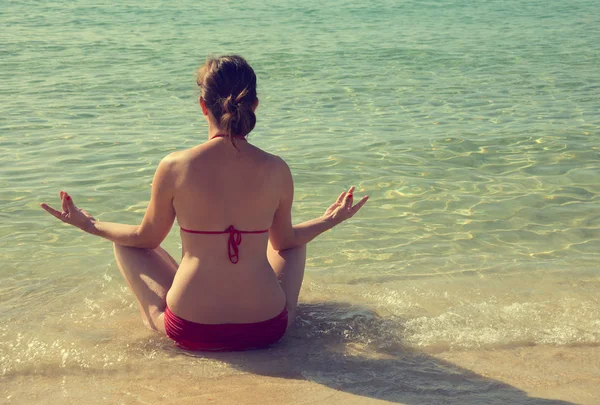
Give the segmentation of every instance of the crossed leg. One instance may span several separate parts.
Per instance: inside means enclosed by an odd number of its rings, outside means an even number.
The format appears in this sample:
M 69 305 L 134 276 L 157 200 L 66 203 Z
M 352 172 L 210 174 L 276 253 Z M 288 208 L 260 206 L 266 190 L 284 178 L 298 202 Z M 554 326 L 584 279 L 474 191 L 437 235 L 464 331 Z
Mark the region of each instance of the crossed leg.
M 165 334 L 164 323 L 164 312 L 166 308 L 166 297 L 178 268 L 178 264 L 163 248 L 147 249 L 128 247 L 114 244 L 114 251 L 117 264 L 125 280 L 136 297 L 144 324 L 149 328 Z
M 288 312 L 288 328 L 294 323 L 299 295 L 303 280 L 306 260 L 306 245 L 279 251 L 273 249 L 269 242 L 267 250 L 267 258 L 277 277 L 286 297 L 286 308 Z

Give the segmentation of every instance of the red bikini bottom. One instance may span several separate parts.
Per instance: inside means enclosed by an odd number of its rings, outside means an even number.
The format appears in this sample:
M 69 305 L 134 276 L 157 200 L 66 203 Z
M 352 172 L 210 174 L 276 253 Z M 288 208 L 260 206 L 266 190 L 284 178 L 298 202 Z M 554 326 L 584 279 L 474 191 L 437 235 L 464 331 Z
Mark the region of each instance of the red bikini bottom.
M 286 308 L 277 316 L 268 320 L 254 323 L 228 324 L 204 324 L 192 322 L 179 317 L 171 312 L 167 306 L 164 315 L 164 323 L 167 336 L 176 342 L 180 348 L 195 351 L 236 351 L 260 348 L 271 344 L 279 340 L 283 335 L 287 327 L 288 315 Z

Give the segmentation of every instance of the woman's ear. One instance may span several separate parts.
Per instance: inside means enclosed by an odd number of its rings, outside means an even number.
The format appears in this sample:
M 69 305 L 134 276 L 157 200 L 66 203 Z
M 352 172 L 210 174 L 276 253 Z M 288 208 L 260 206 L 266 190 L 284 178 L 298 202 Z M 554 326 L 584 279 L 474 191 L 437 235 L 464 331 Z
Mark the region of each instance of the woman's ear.
M 257 97 L 252 106 L 253 111 L 255 111 L 259 104 L 259 100 Z
M 208 116 L 208 108 L 206 106 L 204 99 L 201 97 L 199 97 L 199 103 L 200 105 L 204 116 Z

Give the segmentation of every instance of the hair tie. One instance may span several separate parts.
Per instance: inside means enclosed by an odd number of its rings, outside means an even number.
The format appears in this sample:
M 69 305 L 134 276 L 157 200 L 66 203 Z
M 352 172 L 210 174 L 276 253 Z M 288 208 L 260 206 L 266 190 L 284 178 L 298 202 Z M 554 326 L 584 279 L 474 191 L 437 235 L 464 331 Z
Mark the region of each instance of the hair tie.
M 239 106 L 237 100 L 236 102 L 235 98 L 233 94 L 231 94 L 231 98 L 230 105 L 231 109 L 235 111 L 237 110 Z

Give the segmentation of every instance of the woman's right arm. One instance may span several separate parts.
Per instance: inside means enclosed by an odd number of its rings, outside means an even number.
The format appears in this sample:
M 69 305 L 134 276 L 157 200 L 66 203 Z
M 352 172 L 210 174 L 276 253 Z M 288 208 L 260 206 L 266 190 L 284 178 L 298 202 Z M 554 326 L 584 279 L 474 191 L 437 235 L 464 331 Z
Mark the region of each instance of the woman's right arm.
M 330 206 L 322 216 L 293 226 L 291 220 L 291 211 L 293 200 L 294 189 L 292 176 L 289 168 L 283 160 L 279 159 L 278 166 L 278 173 L 282 173 L 281 184 L 281 195 L 278 208 L 275 213 L 269 236 L 271 244 L 275 250 L 282 250 L 299 246 L 306 244 L 322 233 L 332 228 L 347 219 L 351 218 L 368 200 L 368 196 L 364 196 L 357 204 L 353 205 L 353 197 L 354 187 L 352 187 L 346 192 L 341 193 L 335 203 Z
M 174 175 L 172 154 L 160 161 L 152 183 L 151 199 L 141 225 L 130 225 L 106 222 L 99 222 L 85 211 L 78 208 L 70 196 L 61 190 L 60 194 L 62 211 L 57 210 L 44 203 L 40 204 L 42 208 L 61 221 L 79 228 L 91 234 L 103 237 L 117 244 L 125 246 L 154 249 L 164 240 L 172 226 L 175 218 L 175 211 L 172 203 L 174 191 Z

